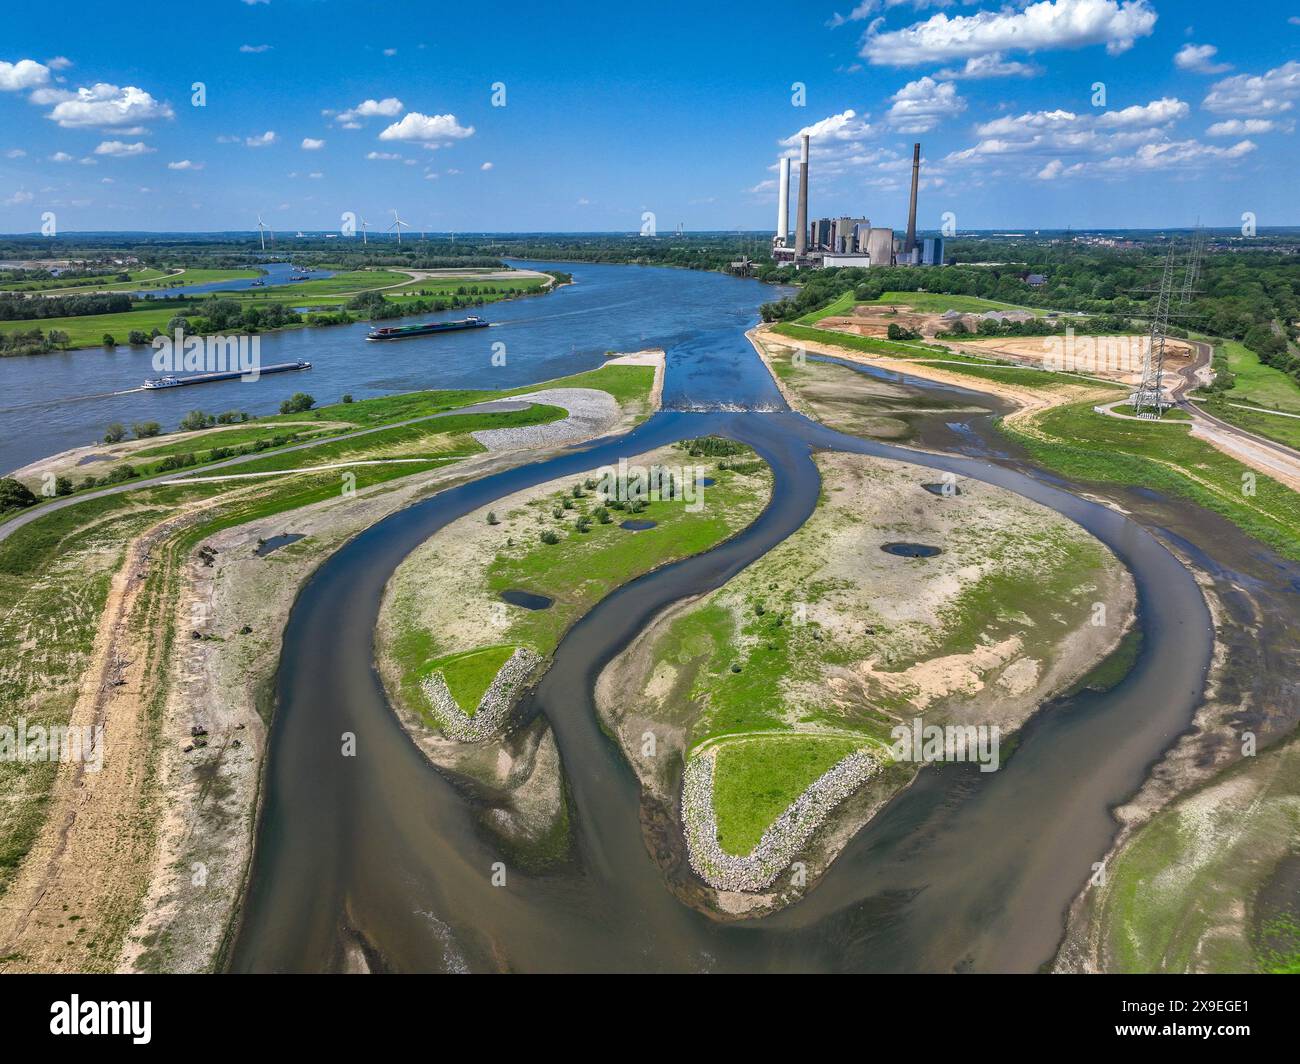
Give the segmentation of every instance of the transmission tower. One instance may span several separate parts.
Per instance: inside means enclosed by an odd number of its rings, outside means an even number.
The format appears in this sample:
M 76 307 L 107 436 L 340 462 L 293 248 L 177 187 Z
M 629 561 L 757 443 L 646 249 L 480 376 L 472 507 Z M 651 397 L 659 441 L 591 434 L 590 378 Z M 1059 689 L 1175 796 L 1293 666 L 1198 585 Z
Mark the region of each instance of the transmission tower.
M 1129 399 L 1137 417 L 1147 419 L 1159 419 L 1164 411 L 1172 405 L 1165 396 L 1163 390 L 1163 373 L 1170 308 L 1173 295 L 1176 246 L 1171 242 L 1163 268 L 1161 282 L 1156 298 L 1156 305 L 1152 316 L 1149 343 L 1144 359 L 1142 381 Z M 1191 270 L 1190 258 L 1187 270 Z
M 1205 243 L 1205 231 L 1198 226 L 1194 234 L 1191 248 L 1189 252 L 1185 276 L 1180 298 L 1180 303 L 1184 306 L 1189 304 L 1194 294 L 1199 279 Z

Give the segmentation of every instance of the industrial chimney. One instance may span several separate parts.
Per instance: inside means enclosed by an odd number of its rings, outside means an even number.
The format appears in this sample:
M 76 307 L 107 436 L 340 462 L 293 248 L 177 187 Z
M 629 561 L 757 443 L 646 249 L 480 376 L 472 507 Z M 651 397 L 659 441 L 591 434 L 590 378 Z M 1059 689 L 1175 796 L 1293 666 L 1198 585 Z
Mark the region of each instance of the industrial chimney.
M 921 146 L 918 142 L 914 146 L 910 204 L 907 229 L 903 247 L 903 252 L 910 257 L 915 246 L 916 226 L 916 216 Z
M 796 256 L 804 256 L 807 250 L 808 222 L 809 161 L 810 139 L 808 134 L 802 135 L 800 182 L 797 208 Z
M 789 157 L 781 157 L 779 164 L 779 175 L 778 216 L 774 244 L 783 247 L 787 244 L 789 226 L 788 207 L 791 161 Z

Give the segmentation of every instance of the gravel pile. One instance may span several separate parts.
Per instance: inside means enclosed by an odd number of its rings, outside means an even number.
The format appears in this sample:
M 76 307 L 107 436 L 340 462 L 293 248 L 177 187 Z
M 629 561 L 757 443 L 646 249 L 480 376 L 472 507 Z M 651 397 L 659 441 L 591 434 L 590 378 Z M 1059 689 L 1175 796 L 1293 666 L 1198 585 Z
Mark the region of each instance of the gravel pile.
M 434 671 L 421 682 L 421 686 L 445 735 L 459 742 L 480 742 L 493 737 L 506 717 L 521 686 L 542 661 L 541 656 L 527 648 L 519 647 L 501 667 L 486 691 L 473 717 L 466 715 L 453 698 L 441 673 Z
M 768 827 L 755 849 L 745 857 L 725 853 L 719 845 L 713 797 L 716 748 L 690 760 L 683 777 L 682 814 L 690 863 L 695 872 L 715 889 L 731 891 L 757 891 L 767 888 L 788 866 L 833 808 L 879 771 L 879 762 L 864 749 L 851 753 L 815 781 Z
M 514 400 L 561 407 L 568 411 L 568 417 L 550 424 L 475 431 L 471 435 L 489 450 L 497 451 L 542 448 L 584 440 L 606 434 L 616 426 L 619 420 L 620 410 L 618 403 L 609 393 L 595 389 L 573 388 L 554 388 L 510 397 Z

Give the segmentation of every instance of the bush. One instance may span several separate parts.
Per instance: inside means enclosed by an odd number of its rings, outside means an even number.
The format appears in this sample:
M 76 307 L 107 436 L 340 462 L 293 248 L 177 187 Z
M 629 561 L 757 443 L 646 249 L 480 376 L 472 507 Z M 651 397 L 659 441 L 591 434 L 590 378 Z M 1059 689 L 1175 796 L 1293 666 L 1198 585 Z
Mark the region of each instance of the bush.
M 341 398 L 341 402 L 344 404 L 349 404 L 353 403 L 353 396 L 349 393 L 345 393 Z
M 486 520 L 489 525 L 496 525 L 500 524 L 499 519 L 494 511 L 489 511 Z
M 558 543 L 560 538 L 554 530 L 548 529 L 541 533 L 541 540 L 543 543 L 553 545 Z
M 38 501 L 36 497 L 25 485 L 13 478 L 0 478 L 0 513 L 4 513 L 25 508 L 33 505 Z
M 311 409 L 315 403 L 314 398 L 306 393 L 298 392 L 280 404 L 280 414 L 292 414 L 305 412 Z
M 601 524 L 611 524 L 612 518 L 607 508 L 603 506 L 595 508 L 594 515 Z
M 147 334 L 140 330 L 130 330 L 128 337 L 128 343 L 133 346 L 145 345 L 149 343 L 150 338 Z
M 126 435 L 126 428 L 120 423 L 115 423 L 110 424 L 107 428 L 102 441 L 107 444 L 113 444 L 122 441 Z
M 105 333 L 102 338 L 102 345 L 106 348 L 112 349 L 118 346 L 115 339 L 111 334 Z
M 159 436 L 162 430 L 160 424 L 155 421 L 134 423 L 132 428 L 136 439 L 144 439 Z
M 211 427 L 215 422 L 215 418 L 200 410 L 195 409 L 186 414 L 179 424 L 179 430 L 184 431 L 192 431 Z

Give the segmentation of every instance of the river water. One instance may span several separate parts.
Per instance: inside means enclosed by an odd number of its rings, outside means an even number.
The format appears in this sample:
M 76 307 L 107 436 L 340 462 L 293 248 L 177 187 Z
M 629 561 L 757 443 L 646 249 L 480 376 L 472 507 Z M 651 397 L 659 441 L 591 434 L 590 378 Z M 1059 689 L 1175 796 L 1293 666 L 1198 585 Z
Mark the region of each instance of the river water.
M 1150 765 L 1187 725 L 1202 693 L 1212 642 L 1209 613 L 1191 574 L 1147 531 L 1110 508 L 1079 498 L 1050 479 L 992 460 L 987 414 L 952 418 L 924 443 L 960 439 L 959 454 L 925 453 L 838 434 L 787 410 L 743 334 L 758 298 L 738 312 L 727 302 L 706 327 L 708 301 L 739 290 L 714 275 L 673 272 L 656 279 L 655 317 L 682 307 L 692 322 L 675 341 L 647 334 L 645 341 L 670 347 L 665 410 L 629 434 L 448 490 L 377 523 L 330 557 L 304 587 L 286 626 L 253 869 L 229 966 L 239 971 L 340 969 L 349 950 L 361 946 L 373 967 L 389 970 L 654 971 L 1032 971 L 1051 960 L 1063 931 L 1066 908 L 1107 848 L 1116 826 L 1109 810 L 1134 793 Z M 996 773 L 929 767 L 860 833 L 802 901 L 769 918 L 722 925 L 676 900 L 643 839 L 638 781 L 597 722 L 591 691 L 600 669 L 666 605 L 726 581 L 798 528 L 815 507 L 821 484 L 811 454 L 820 447 L 906 460 L 1007 487 L 1071 517 L 1109 545 L 1136 575 L 1144 643 L 1137 665 L 1117 688 L 1045 706 L 1027 728 L 1011 759 Z M 432 767 L 399 727 L 374 668 L 373 634 L 384 584 L 408 552 L 445 524 L 512 491 L 707 432 L 731 436 L 755 447 L 776 473 L 773 501 L 748 530 L 712 551 L 657 570 L 612 593 L 568 632 L 526 708 L 545 715 L 556 735 L 569 789 L 574 857 L 541 875 L 510 867 L 505 886 L 491 885 L 493 864 L 505 858 L 478 822 L 483 811 L 470 789 Z M 632 308 L 587 306 L 612 332 L 638 328 Z M 634 267 L 574 267 L 578 291 L 610 270 L 645 279 Z M 340 736 L 355 733 L 358 756 L 340 757 Z M 605 291 L 634 297 L 614 275 Z M 590 319 L 580 327 L 587 336 L 602 330 Z
M 714 338 L 723 343 L 752 321 L 758 303 L 779 297 L 780 290 L 721 274 L 648 267 L 527 262 L 516 265 L 538 269 L 552 268 L 574 273 L 577 282 L 546 295 L 491 304 L 478 311 L 493 327 L 379 344 L 365 341 L 368 324 L 297 329 L 260 335 L 260 355 L 263 365 L 304 359 L 313 363 L 311 371 L 265 376 L 254 382 L 237 380 L 166 390 L 140 390 L 144 378 L 157 375 L 149 348 L 91 349 L 0 359 L 0 426 L 39 426 L 39 431 L 0 432 L 0 470 L 9 471 L 62 450 L 96 443 L 111 422 L 159 421 L 169 431 L 195 407 L 213 413 L 236 408 L 254 414 L 274 413 L 282 400 L 301 390 L 312 394 L 319 404 L 334 403 L 346 392 L 358 399 L 430 388 L 511 388 L 592 369 L 604 362 L 605 351 L 629 351 L 647 347 L 678 349 L 690 340 Z M 700 366 L 675 357 L 669 384 L 675 402 L 690 404 L 697 395 L 724 403 L 739 386 L 740 363 L 716 358 L 709 367 L 723 378 L 709 381 L 699 379 Z M 750 382 L 751 398 L 771 407 L 781 403 L 774 385 Z

